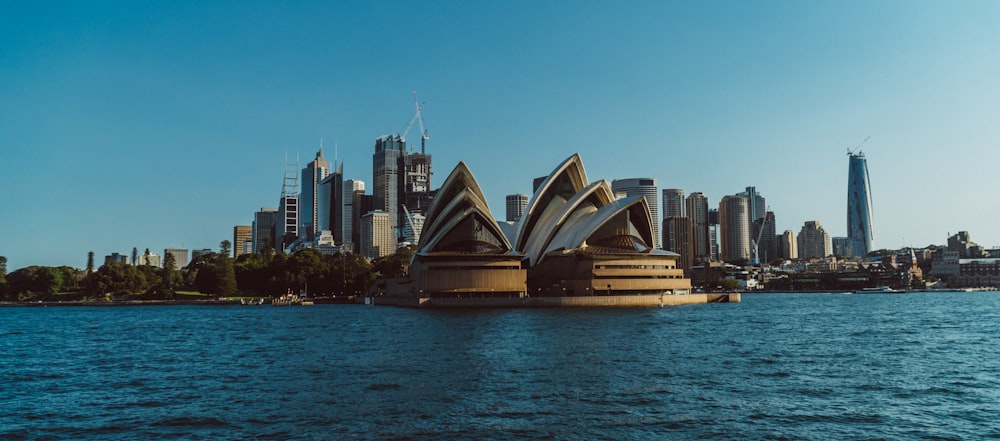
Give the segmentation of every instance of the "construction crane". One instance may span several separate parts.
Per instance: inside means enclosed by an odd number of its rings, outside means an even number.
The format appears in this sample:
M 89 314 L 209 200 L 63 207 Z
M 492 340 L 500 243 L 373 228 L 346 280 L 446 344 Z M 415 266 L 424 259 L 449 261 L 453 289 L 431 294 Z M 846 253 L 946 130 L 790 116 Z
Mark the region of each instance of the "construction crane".
M 760 257 L 760 251 L 759 247 L 765 227 L 768 221 L 767 213 L 770 212 L 770 207 L 767 207 L 759 229 L 758 234 L 756 238 L 752 243 L 753 258 L 752 263 L 761 264 Z
M 854 154 L 854 152 L 859 152 L 860 154 L 860 149 L 871 137 L 872 136 L 867 136 L 863 141 L 856 145 L 853 149 L 849 148 L 847 150 L 847 154 L 850 155 Z
M 415 114 L 411 119 L 403 133 L 402 138 L 404 142 L 407 135 L 415 122 L 419 124 L 421 135 L 421 154 L 425 154 L 425 143 L 429 138 L 427 129 L 425 129 L 421 113 L 424 103 L 420 103 L 417 98 L 417 94 L 413 90 L 413 97 L 415 108 Z

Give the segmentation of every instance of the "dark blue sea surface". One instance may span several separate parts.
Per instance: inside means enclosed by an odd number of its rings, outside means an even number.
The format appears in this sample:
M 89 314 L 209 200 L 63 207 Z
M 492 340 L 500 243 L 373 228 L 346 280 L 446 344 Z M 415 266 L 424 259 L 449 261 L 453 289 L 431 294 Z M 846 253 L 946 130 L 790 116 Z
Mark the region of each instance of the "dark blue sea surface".
M 1000 293 L 911 293 L 903 295 L 785 294 L 744 295 L 743 303 L 620 309 L 422 310 L 344 305 L 303 307 L 183 306 L 0 308 L 0 440 L 154 439 L 608 439 L 1000 439 Z

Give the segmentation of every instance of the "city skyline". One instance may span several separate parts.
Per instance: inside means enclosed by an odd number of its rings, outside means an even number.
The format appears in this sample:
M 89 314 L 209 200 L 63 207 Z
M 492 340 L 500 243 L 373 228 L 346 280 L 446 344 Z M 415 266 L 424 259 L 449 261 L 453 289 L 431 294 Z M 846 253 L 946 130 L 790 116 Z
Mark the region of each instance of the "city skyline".
M 996 247 L 1000 236 L 990 223 L 1000 210 L 988 189 L 1000 183 L 990 167 L 1000 156 L 991 142 L 1000 135 L 993 104 L 1000 99 L 1000 37 L 993 31 L 1000 9 L 994 2 L 891 2 L 859 2 L 742 4 L 737 2 L 600 4 L 417 4 L 389 3 L 292 6 L 245 3 L 196 4 L 6 5 L 0 28 L 0 186 L 12 202 L 0 217 L 0 251 L 11 269 L 34 265 L 83 267 L 88 250 L 100 256 L 132 249 L 215 248 L 239 225 L 250 225 L 257 209 L 277 206 L 285 158 L 300 169 L 322 142 L 329 163 L 344 166 L 344 179 L 371 180 L 372 141 L 381 135 L 402 133 L 413 114 L 411 91 L 418 91 L 436 167 L 445 171 L 464 160 L 483 184 L 491 212 L 502 219 L 506 194 L 531 194 L 531 180 L 549 172 L 548 165 L 579 151 L 593 180 L 650 177 L 662 188 L 705 193 L 710 206 L 750 185 L 759 189 L 776 215 L 778 231 L 798 230 L 805 221 L 818 220 L 831 236 L 846 236 L 845 149 L 863 148 L 870 169 L 875 249 L 940 244 L 957 231 L 969 231 L 983 246 Z M 399 23 L 398 30 L 372 31 L 374 22 Z M 419 135 L 411 131 L 408 138 L 416 151 Z

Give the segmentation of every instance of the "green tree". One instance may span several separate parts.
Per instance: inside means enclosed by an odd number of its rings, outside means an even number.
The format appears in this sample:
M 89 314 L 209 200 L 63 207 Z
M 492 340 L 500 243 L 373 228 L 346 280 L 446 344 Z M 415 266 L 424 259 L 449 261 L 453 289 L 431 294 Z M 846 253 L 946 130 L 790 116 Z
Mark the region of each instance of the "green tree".
M 87 274 L 94 272 L 94 252 L 89 250 L 88 255 L 86 269 Z
M 138 256 L 138 252 L 136 247 L 133 247 L 133 248 L 131 256 L 131 263 L 133 266 L 137 265 Z
M 232 244 L 229 240 L 223 240 L 220 244 L 220 253 L 224 256 L 230 256 L 231 252 L 231 248 Z
M 162 298 L 171 299 L 173 298 L 175 293 L 174 288 L 176 280 L 176 261 L 174 255 L 171 253 L 165 253 L 163 267 L 161 274 L 159 293 Z
M 7 284 L 6 280 L 7 264 L 7 258 L 4 256 L 0 256 L 0 299 L 6 299 L 6 288 Z
M 202 293 L 229 296 L 237 294 L 237 288 L 233 259 L 225 255 L 216 253 L 211 253 L 201 256 L 189 265 L 189 269 L 194 273 L 193 283 L 195 288 Z
M 102 266 L 96 272 L 89 275 L 86 285 L 87 294 L 99 296 L 107 294 L 124 295 L 134 295 L 146 292 L 149 286 L 146 280 L 146 275 L 136 267 L 125 263 L 114 262 Z
M 389 278 L 402 277 L 407 273 L 409 263 L 414 251 L 414 246 L 407 246 L 397 250 L 394 254 L 376 259 L 373 263 L 374 269 L 378 276 Z
M 288 259 L 288 264 L 286 270 L 289 276 L 290 287 L 294 290 L 301 290 L 309 288 L 309 291 L 316 292 L 321 292 L 323 279 L 331 270 L 324 257 L 318 250 L 311 248 L 307 248 L 297 252 Z
M 78 271 L 69 267 L 55 267 L 31 266 L 15 271 L 7 276 L 6 297 L 11 300 L 27 301 L 32 300 L 45 300 L 58 293 L 77 289 L 78 285 L 77 276 Z

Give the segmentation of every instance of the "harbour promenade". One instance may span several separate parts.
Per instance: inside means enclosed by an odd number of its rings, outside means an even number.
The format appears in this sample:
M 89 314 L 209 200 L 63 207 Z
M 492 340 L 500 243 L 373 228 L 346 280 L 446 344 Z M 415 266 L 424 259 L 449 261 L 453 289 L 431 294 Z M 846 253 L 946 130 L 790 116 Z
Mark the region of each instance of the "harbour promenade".
M 651 294 L 639 295 L 589 296 L 558 297 L 458 298 L 442 298 L 395 296 L 383 296 L 367 297 L 359 301 L 371 304 L 418 308 L 504 308 L 569 307 L 640 307 L 673 306 L 712 303 L 737 303 L 741 301 L 741 293 L 695 293 L 679 295 L 655 295 Z

